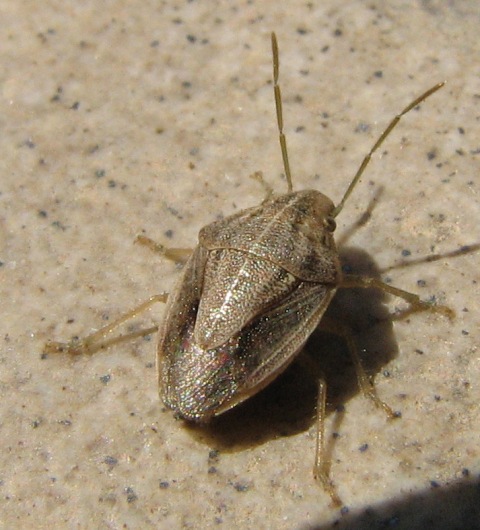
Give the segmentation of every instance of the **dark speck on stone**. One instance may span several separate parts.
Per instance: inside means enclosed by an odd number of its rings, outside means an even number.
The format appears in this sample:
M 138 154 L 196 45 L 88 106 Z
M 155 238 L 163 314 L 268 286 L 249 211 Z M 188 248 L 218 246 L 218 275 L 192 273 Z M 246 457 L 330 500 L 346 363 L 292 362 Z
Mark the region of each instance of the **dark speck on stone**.
M 112 456 L 106 456 L 104 459 L 104 463 L 110 466 L 114 466 L 118 464 L 118 459 Z
M 133 488 L 129 487 L 126 487 L 125 490 L 124 490 L 127 495 L 127 501 L 128 503 L 132 503 L 138 499 L 138 497 L 134 491 Z
M 249 490 L 250 488 L 248 484 L 241 482 L 237 482 L 233 484 L 233 485 L 236 491 L 241 492 L 245 492 Z
M 355 129 L 355 131 L 356 133 L 361 132 L 368 132 L 370 128 L 370 127 L 367 123 L 361 122 Z
M 209 453 L 208 458 L 211 460 L 218 460 L 219 455 L 219 451 L 217 450 L 210 450 Z

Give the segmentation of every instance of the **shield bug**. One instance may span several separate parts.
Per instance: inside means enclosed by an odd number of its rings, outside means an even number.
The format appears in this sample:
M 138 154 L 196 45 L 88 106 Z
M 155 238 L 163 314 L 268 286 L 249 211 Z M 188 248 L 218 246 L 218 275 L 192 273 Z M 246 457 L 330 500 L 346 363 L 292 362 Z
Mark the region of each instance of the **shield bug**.
M 282 98 L 279 83 L 279 57 L 276 36 L 272 33 L 273 83 L 280 144 L 288 190 L 286 194 L 277 195 L 270 193 L 259 206 L 247 209 L 203 227 L 199 233 L 199 242 L 186 262 L 181 276 L 170 295 L 157 295 L 111 324 L 82 340 L 75 340 L 70 343 L 47 343 L 45 351 L 91 352 L 133 336 L 108 337 L 116 327 L 158 301 L 166 302 L 166 314 L 159 328 L 157 358 L 159 386 L 164 403 L 184 419 L 195 422 L 206 422 L 230 409 L 264 388 L 290 365 L 320 322 L 337 289 L 346 287 L 377 288 L 407 301 L 413 311 L 434 310 L 451 317 L 453 313 L 449 308 L 422 301 L 416 295 L 383 283 L 379 279 L 343 274 L 334 240 L 335 220 L 363 173 L 371 158 L 403 116 L 443 86 L 440 82 L 417 98 L 392 120 L 367 154 L 338 205 L 321 192 L 314 190 L 293 191 L 286 140 L 283 130 Z M 320 376 L 317 409 L 317 442 L 314 473 L 327 489 L 336 504 L 340 501 L 329 479 L 323 449 L 326 384 Z M 379 399 L 371 381 L 363 370 L 357 354 L 353 336 L 345 323 L 328 323 L 328 329 L 344 337 L 352 354 L 360 386 L 363 392 L 394 418 L 394 412 Z M 185 252 L 165 248 L 141 236 L 139 241 L 163 253 L 167 257 L 178 260 Z M 155 327 L 134 334 L 141 335 L 153 332 Z

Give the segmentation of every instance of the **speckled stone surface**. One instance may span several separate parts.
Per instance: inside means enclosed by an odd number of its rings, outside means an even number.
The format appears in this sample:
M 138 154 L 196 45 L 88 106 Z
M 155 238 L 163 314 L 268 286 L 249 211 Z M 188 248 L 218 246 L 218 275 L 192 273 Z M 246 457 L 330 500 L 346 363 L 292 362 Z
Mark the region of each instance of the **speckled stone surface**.
M 480 95 L 479 42 L 480 7 L 477 1 L 381 2 L 225 2 L 43 2 L 3 0 L 0 4 L 0 282 L 0 528 L 98 528 L 417 529 L 479 528 L 480 397 L 479 252 L 452 254 L 464 245 L 479 244 Z M 41 355 L 44 342 L 84 335 L 156 293 L 170 290 L 180 268 L 132 242 L 140 232 L 173 247 L 194 247 L 199 228 L 219 217 L 259 203 L 263 190 L 247 176 L 260 169 L 275 190 L 284 191 L 272 93 L 270 31 L 278 32 L 286 133 L 296 189 L 316 187 L 338 202 L 365 154 L 391 118 L 420 93 L 442 79 L 448 85 L 404 119 L 376 156 L 338 221 L 338 239 L 345 247 L 342 253 L 355 270 L 378 273 L 392 284 L 449 305 L 458 313 L 454 322 L 433 314 L 417 314 L 391 323 L 386 316 L 404 303 L 369 293 L 343 294 L 335 310 L 350 322 L 381 397 L 403 416 L 392 422 L 357 390 L 345 347 L 329 337 L 315 336 L 307 349 L 328 368 L 331 407 L 326 424 L 332 477 L 346 508 L 332 508 L 328 496 L 313 480 L 315 382 L 296 366 L 268 391 L 207 429 L 188 428 L 161 405 L 155 379 L 155 340 L 138 340 L 89 356 Z M 133 326 L 148 326 L 162 318 L 162 307 L 155 307 Z M 348 233 L 376 196 L 369 223 Z M 432 262 L 423 259 L 433 254 L 444 257 Z

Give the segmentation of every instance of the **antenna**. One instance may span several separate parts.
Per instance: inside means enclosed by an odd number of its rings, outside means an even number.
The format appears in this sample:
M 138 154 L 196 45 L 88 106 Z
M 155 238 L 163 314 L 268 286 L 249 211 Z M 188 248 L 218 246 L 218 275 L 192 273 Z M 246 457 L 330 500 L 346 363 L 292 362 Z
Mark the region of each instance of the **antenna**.
M 383 143 L 388 136 L 398 123 L 402 117 L 441 88 L 445 85 L 445 82 L 440 82 L 428 90 L 418 97 L 406 107 L 399 114 L 394 117 L 380 136 L 369 152 L 364 158 L 353 179 L 347 189 L 341 201 L 334 209 L 331 215 L 334 218 L 340 213 L 343 208 L 346 201 L 359 181 L 370 161 L 372 156 Z
M 277 38 L 274 32 L 272 32 L 271 36 L 273 60 L 273 83 L 277 120 L 279 135 L 279 139 L 288 189 L 289 193 L 293 191 L 292 181 L 285 135 L 283 131 L 283 117 L 281 91 L 278 83 L 279 73 L 279 58 Z

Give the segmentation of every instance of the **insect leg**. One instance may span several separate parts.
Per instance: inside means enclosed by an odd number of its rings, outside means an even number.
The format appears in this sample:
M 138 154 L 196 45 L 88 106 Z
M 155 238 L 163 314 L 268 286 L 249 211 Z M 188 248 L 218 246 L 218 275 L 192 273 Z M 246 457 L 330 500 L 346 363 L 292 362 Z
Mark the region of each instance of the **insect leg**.
M 323 488 L 330 496 L 334 505 L 339 507 L 343 504 L 330 477 L 330 460 L 327 455 L 325 444 L 325 429 L 327 385 L 324 376 L 320 372 L 317 364 L 310 355 L 302 352 L 298 359 L 303 368 L 318 379 L 318 390 L 316 408 L 316 437 L 315 460 L 313 469 L 313 473 L 315 480 L 319 481 Z
M 358 353 L 358 349 L 352 332 L 349 327 L 338 321 L 324 316 L 320 324 L 320 328 L 328 332 L 336 335 L 344 339 L 346 343 L 353 362 L 359 387 L 364 395 L 373 401 L 376 406 L 384 410 L 390 419 L 399 417 L 399 413 L 393 411 L 391 407 L 379 398 L 372 380 L 363 367 L 361 359 Z
M 326 395 L 326 383 L 324 379 L 319 379 L 318 383 L 318 392 L 316 412 L 317 412 L 316 431 L 316 443 L 315 462 L 313 471 L 315 479 L 319 481 L 330 496 L 334 505 L 339 506 L 343 504 L 337 493 L 335 488 L 329 477 L 330 463 L 325 454 L 325 434 L 324 430 L 325 425 Z
M 263 188 L 265 193 L 265 196 L 262 202 L 263 203 L 269 201 L 272 197 L 274 193 L 273 189 L 265 180 L 261 171 L 255 171 L 253 174 L 249 175 L 249 179 L 250 178 L 260 183 L 260 184 Z
M 163 293 L 151 297 L 147 300 L 126 313 L 114 321 L 82 339 L 75 338 L 66 343 L 50 341 L 45 344 L 43 353 L 51 353 L 90 354 L 116 344 L 154 333 L 158 330 L 158 326 L 155 326 L 134 332 L 116 336 L 114 337 L 110 336 L 111 332 L 128 320 L 143 312 L 157 302 L 165 303 L 168 297 L 168 293 Z
M 159 254 L 168 259 L 177 263 L 185 264 L 188 259 L 192 253 L 192 249 L 178 248 L 168 248 L 161 244 L 156 242 L 150 238 L 142 235 L 138 235 L 134 242 L 141 244 L 147 247 L 154 252 Z
M 338 287 L 341 288 L 375 288 L 383 291 L 403 299 L 410 304 L 410 309 L 403 313 L 402 317 L 414 312 L 429 310 L 440 313 L 452 320 L 455 316 L 455 312 L 449 307 L 441 305 L 436 305 L 432 302 L 421 300 L 418 295 L 409 292 L 392 286 L 381 281 L 376 278 L 353 275 L 345 275 Z

